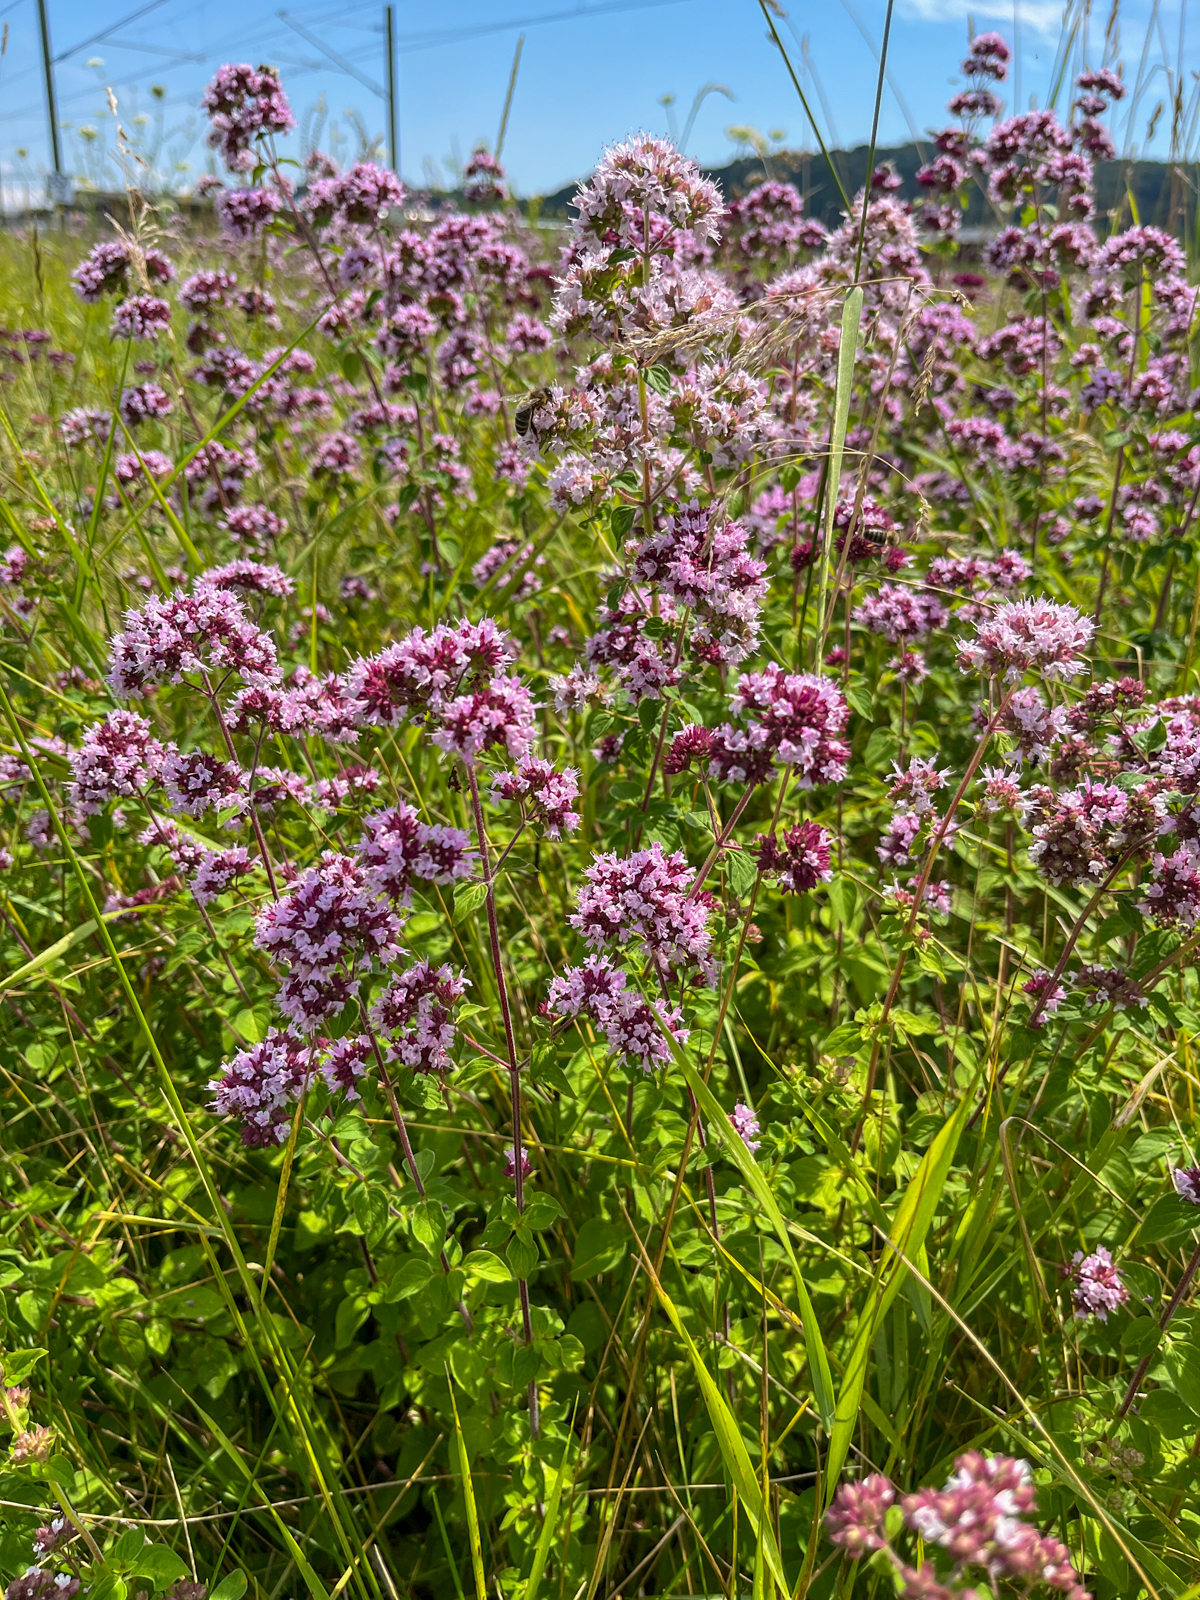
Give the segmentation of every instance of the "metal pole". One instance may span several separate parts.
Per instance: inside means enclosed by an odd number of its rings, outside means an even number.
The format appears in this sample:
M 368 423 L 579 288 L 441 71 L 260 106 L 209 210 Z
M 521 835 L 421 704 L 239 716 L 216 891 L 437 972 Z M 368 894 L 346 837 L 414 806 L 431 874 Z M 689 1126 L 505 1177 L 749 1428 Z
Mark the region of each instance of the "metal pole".
M 385 6 L 385 26 L 387 61 L 386 83 L 387 89 L 389 157 L 391 168 L 399 177 L 400 156 L 398 131 L 394 17 L 394 6 L 389 4 Z
M 56 202 L 63 186 L 61 155 L 54 77 L 49 38 L 49 32 L 45 0 L 37 0 L 37 6 L 44 71 L 47 109 L 50 133 L 51 148 L 55 181 L 53 185 Z

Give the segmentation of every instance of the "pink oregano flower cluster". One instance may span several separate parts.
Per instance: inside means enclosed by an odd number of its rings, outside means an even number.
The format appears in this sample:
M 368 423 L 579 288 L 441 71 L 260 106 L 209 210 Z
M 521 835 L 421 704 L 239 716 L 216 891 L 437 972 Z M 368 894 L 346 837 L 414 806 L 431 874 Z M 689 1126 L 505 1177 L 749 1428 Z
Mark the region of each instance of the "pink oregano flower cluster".
M 445 883 L 469 873 L 476 854 L 460 830 L 422 825 L 411 808 L 402 803 L 364 818 L 361 852 L 353 856 L 324 851 L 319 865 L 301 874 L 281 898 L 265 906 L 256 920 L 254 942 L 287 969 L 276 999 L 290 1026 L 270 1037 L 271 1050 L 259 1045 L 234 1057 L 215 1084 L 214 1110 L 236 1114 L 243 1122 L 243 1140 L 251 1143 L 286 1138 L 286 1114 L 318 1067 L 328 1088 L 358 1099 L 357 1083 L 378 1051 L 420 1074 L 448 1070 L 456 1035 L 452 1010 L 469 985 L 464 976 L 421 959 L 402 967 L 400 910 L 410 899 L 414 879 Z M 378 1045 L 369 1032 L 350 1043 L 321 1040 L 316 1030 L 355 1001 L 367 1011 Z M 363 985 L 377 975 L 384 983 L 369 1006 L 360 996 Z
M 419 1073 L 441 1072 L 448 1068 L 455 1039 L 453 1008 L 470 984 L 461 974 L 455 975 L 448 964 L 435 968 L 426 960 L 420 960 L 394 976 L 371 1007 L 371 1021 L 386 1043 L 386 1055 Z
M 1129 1291 L 1113 1261 L 1112 1255 L 1106 1247 L 1098 1246 L 1094 1251 L 1086 1255 L 1080 1250 L 1074 1254 L 1070 1274 L 1073 1283 L 1072 1302 L 1077 1316 L 1106 1322 L 1109 1314 L 1128 1301 Z
M 659 1024 L 667 1028 L 680 1045 L 689 1037 L 679 1008 L 670 1006 L 666 989 L 669 975 L 711 982 L 709 910 L 706 898 L 690 894 L 693 874 L 682 851 L 669 854 L 656 842 L 623 858 L 609 852 L 597 855 L 585 873 L 570 922 L 597 952 L 639 943 L 647 959 L 646 982 L 662 991 L 663 999 L 645 1000 L 623 968 L 613 966 L 611 956 L 597 953 L 579 967 L 570 967 L 550 983 L 546 1006 L 548 1013 L 564 1018 L 586 1016 L 600 1028 L 612 1052 L 646 1071 L 667 1065 L 672 1054 Z
M 781 892 L 795 894 L 803 893 L 832 878 L 831 854 L 832 838 L 828 830 L 811 821 L 805 820 L 778 834 L 757 837 L 752 848 L 756 851 L 759 871 L 776 879 Z
M 728 706 L 734 719 L 713 730 L 693 725 L 676 734 L 663 765 L 668 774 L 680 773 L 696 762 L 717 780 L 759 784 L 766 782 L 776 767 L 792 766 L 801 789 L 843 780 L 850 758 L 850 746 L 840 737 L 850 716 L 846 700 L 831 680 L 811 674 L 789 674 L 775 662 L 760 671 L 744 674 L 738 679 Z
M 694 874 L 681 850 L 669 854 L 656 842 L 623 858 L 614 852 L 597 854 L 586 871 L 577 898 L 577 909 L 568 920 L 591 946 L 623 946 L 640 939 L 653 960 L 663 968 L 708 972 L 711 937 L 707 905 L 689 895 Z
M 949 769 L 939 769 L 933 760 L 914 756 L 905 769 L 896 764 L 889 792 L 895 808 L 877 848 L 880 861 L 886 865 L 899 865 L 916 854 L 915 846 L 923 831 L 936 825 L 938 818 L 933 796 L 948 784 Z
M 276 998 L 280 1009 L 299 1030 L 307 1032 L 343 1010 L 374 966 L 386 966 L 399 955 L 400 924 L 394 912 L 378 897 L 362 863 L 332 851 L 325 851 L 318 867 L 308 869 L 283 898 L 265 907 L 256 921 L 255 944 L 289 968 Z
M 661 1030 L 665 1027 L 680 1046 L 687 1042 L 689 1030 L 683 1026 L 681 1010 L 658 998 L 648 1002 L 636 988 L 629 987 L 629 976 L 624 969 L 613 966 L 609 957 L 591 957 L 579 967 L 569 967 L 550 982 L 545 1010 L 560 1018 L 586 1017 L 597 1026 L 616 1058 L 647 1073 L 670 1065 L 671 1049 Z
M 542 758 L 526 756 L 514 770 L 501 772 L 492 780 L 492 802 L 507 800 L 519 802 L 523 819 L 541 829 L 547 837 L 556 840 L 578 828 L 581 816 L 573 807 L 579 796 L 579 772 L 573 768 L 558 769 Z
M 232 732 L 298 736 L 317 731 L 330 740 L 355 739 L 364 728 L 394 727 L 409 717 L 425 724 L 437 744 L 468 762 L 498 743 L 517 765 L 494 779 L 493 800 L 519 803 L 524 819 L 554 838 L 578 825 L 578 775 L 531 756 L 534 704 L 524 687 L 505 670 L 515 654 L 511 641 L 489 621 L 420 629 L 341 675 L 320 679 L 301 669 L 283 683 L 273 635 L 250 617 L 246 598 L 287 600 L 295 586 L 277 567 L 244 558 L 204 572 L 191 588 L 131 610 L 110 648 L 110 687 L 123 697 L 147 696 L 166 684 L 182 684 L 204 695 L 225 735 L 229 755 L 161 743 L 146 719 L 122 707 L 88 730 L 79 748 L 70 752 L 72 814 L 81 821 L 115 801 L 138 800 L 151 816 L 141 842 L 163 848 L 203 909 L 270 861 L 257 818 L 269 819 L 286 799 L 305 807 L 360 803 L 379 786 L 374 768 L 351 765 L 341 778 L 310 782 L 287 766 L 241 768 L 229 742 Z M 380 1054 L 420 1073 L 447 1070 L 455 1037 L 453 1009 L 466 987 L 465 976 L 422 961 L 403 966 L 402 919 L 418 884 L 448 886 L 474 872 L 480 850 L 460 828 L 425 823 L 405 801 L 362 815 L 359 840 L 348 853 L 326 849 L 317 865 L 300 872 L 284 862 L 282 891 L 257 913 L 254 942 L 284 969 L 275 1000 L 288 1026 L 231 1059 L 216 1083 L 215 1109 L 237 1115 L 248 1143 L 285 1137 L 291 1107 L 316 1070 L 329 1088 L 355 1098 L 357 1081 Z M 162 797 L 173 816 L 197 820 L 216 812 L 229 827 L 255 820 L 258 854 L 240 844 L 223 850 L 150 809 Z M 356 1001 L 380 1035 L 361 1049 L 320 1040 L 318 1029 Z M 118 908 L 133 907 L 179 886 L 174 880 L 110 898 Z M 359 998 L 365 983 L 377 990 L 373 999 Z
M 166 598 L 153 597 L 145 606 L 126 612 L 125 629 L 111 640 L 108 683 L 119 700 L 144 696 L 155 685 L 180 682 L 190 675 L 200 680 L 207 674 L 222 681 L 227 673 L 236 672 L 248 683 L 267 686 L 278 682 L 279 674 L 274 638 L 251 621 L 240 598 L 229 589 L 197 585 L 191 594 L 178 591 Z
M 418 626 L 405 638 L 373 656 L 355 661 L 346 675 L 346 690 L 355 707 L 358 726 L 396 727 L 409 718 L 422 720 L 432 729 L 433 743 L 471 767 L 485 751 L 500 744 L 517 763 L 529 754 L 537 734 L 534 716 L 537 707 L 527 688 L 506 669 L 517 653 L 511 639 L 487 619 L 477 624 L 440 625 L 428 634 Z
M 1149 845 L 1161 829 L 1166 809 L 1165 797 L 1155 793 L 1153 784 L 1134 791 L 1087 779 L 1077 788 L 1055 792 L 1043 785 L 1033 786 L 1024 802 L 1023 815 L 1032 837 L 1028 855 L 1041 875 L 1053 884 L 1092 884 L 1105 878 L 1121 860 L 1136 854 L 1149 855 Z
M 166 850 L 177 873 L 186 876 L 193 897 L 202 909 L 255 870 L 259 864 L 243 845 L 222 850 L 213 848 L 168 819 L 155 819 L 139 836 L 139 842 L 148 846 L 158 846 Z
M 711 511 L 694 500 L 663 521 L 660 531 L 640 542 L 631 539 L 626 545 L 635 578 L 649 582 L 694 614 L 691 649 L 699 658 L 734 665 L 751 653 L 758 638 L 761 606 L 767 594 L 766 563 L 750 554 L 748 529 L 733 520 L 718 526 Z
M 363 820 L 360 855 L 373 885 L 400 907 L 410 906 L 415 879 L 444 886 L 471 875 L 478 857 L 467 832 L 450 826 L 424 824 L 412 807 L 402 801 L 398 805 L 371 812 Z
M 121 296 L 113 312 L 110 329 L 111 336 L 128 340 L 156 342 L 159 334 L 170 328 L 171 306 L 151 290 L 170 283 L 177 275 L 173 262 L 157 248 L 123 240 L 103 240 L 95 245 L 71 274 L 75 293 L 83 303 L 98 303 L 107 293 Z M 109 420 L 108 413 L 69 413 L 60 426 L 64 436 L 71 443 L 80 422 L 107 435 Z
M 591 180 L 578 190 L 574 203 L 578 213 L 578 230 L 599 244 L 643 250 L 646 242 L 641 220 L 649 212 L 662 219 L 665 228 L 656 231 L 651 248 L 668 248 L 672 231 L 688 231 L 698 243 L 717 238 L 717 224 L 725 209 L 719 186 L 701 177 L 694 163 L 677 152 L 669 143 L 649 135 L 640 135 L 606 149 Z
M 974 640 L 959 640 L 959 664 L 963 671 L 973 671 L 1007 682 L 1017 682 L 1026 671 L 1036 671 L 1047 679 L 1069 679 L 1086 669 L 1082 654 L 1091 642 L 1095 629 L 1092 619 L 1082 616 L 1074 606 L 1041 599 L 1007 602 L 997 605 L 989 618 L 978 623 Z
M 96 303 L 106 294 L 126 294 L 132 281 L 139 282 L 142 273 L 147 283 L 168 284 L 175 276 L 175 266 L 162 252 L 153 247 L 142 248 L 140 255 L 123 240 L 102 240 L 92 248 L 72 273 L 72 284 L 79 299 L 85 303 Z
M 1042 1585 L 1073 1600 L 1091 1600 L 1074 1569 L 1066 1546 L 1053 1536 L 1041 1534 L 1031 1520 L 1036 1510 L 1036 1492 L 1028 1462 L 1001 1455 L 988 1457 L 971 1450 L 955 1459 L 955 1470 L 941 1490 L 927 1488 L 901 1496 L 887 1476 L 877 1473 L 839 1488 L 824 1518 L 828 1535 L 853 1561 L 880 1552 L 891 1566 L 898 1594 L 908 1600 L 965 1600 L 981 1591 L 971 1585 L 971 1569 L 981 1569 L 992 1585 L 1005 1580 L 1018 1584 L 1024 1594 Z M 911 1566 L 894 1547 L 901 1528 L 921 1538 L 927 1548 L 921 1568 Z M 950 1558 L 950 1570 L 945 1576 L 932 1553 L 941 1550 Z M 901 1513 L 898 1527 L 888 1515 L 895 1506 Z
M 241 173 L 251 171 L 256 163 L 251 145 L 264 135 L 289 133 L 295 126 L 295 121 L 275 68 L 267 66 L 256 68 L 243 63 L 222 65 L 205 91 L 200 104 L 210 118 L 210 130 L 205 141 L 213 148 L 219 150 L 229 170 Z
M 134 797 L 142 793 L 161 776 L 165 754 L 164 747 L 153 734 L 149 723 L 132 711 L 120 709 L 110 712 L 105 721 L 95 724 L 85 732 L 81 745 L 69 753 L 73 779 L 70 795 L 72 810 L 81 817 L 97 814 L 113 799 Z
M 240 1123 L 242 1144 L 249 1148 L 261 1148 L 283 1143 L 287 1137 L 294 1105 L 312 1078 L 317 1066 L 317 1044 L 289 1030 L 269 1029 L 264 1040 L 236 1053 L 232 1059 L 224 1064 L 222 1075 L 207 1085 L 215 1094 L 210 1108 L 218 1116 L 232 1116 Z

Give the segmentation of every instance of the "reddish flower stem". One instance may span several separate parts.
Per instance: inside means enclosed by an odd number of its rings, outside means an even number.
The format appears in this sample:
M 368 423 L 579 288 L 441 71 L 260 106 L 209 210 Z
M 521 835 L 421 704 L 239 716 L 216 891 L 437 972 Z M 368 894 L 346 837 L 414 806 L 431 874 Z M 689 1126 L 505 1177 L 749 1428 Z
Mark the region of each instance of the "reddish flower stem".
M 1200 1267 L 1200 1244 L 1191 1257 L 1159 1321 L 1160 1334 L 1164 1332 L 1181 1304 Z M 1117 1420 L 1124 1418 L 1136 1397 L 1146 1373 L 1159 1349 L 1157 1345 L 1143 1357 L 1128 1384 L 1125 1395 L 1117 1413 Z
M 278 901 L 280 897 L 271 860 L 263 831 L 251 798 L 248 802 L 247 811 L 267 877 L 273 899 Z M 204 688 L 211 705 L 230 759 L 240 771 L 240 762 L 216 695 L 207 674 L 203 673 Z
M 913 901 L 905 928 L 905 936 L 911 938 L 931 875 L 934 862 L 955 813 L 1015 692 L 1015 688 L 1007 693 L 984 731 L 956 792 L 931 841 L 925 862 L 914 890 Z M 899 953 L 883 1006 L 872 1049 L 863 1099 L 863 1110 L 853 1135 L 851 1145 L 852 1154 L 857 1150 L 874 1086 L 879 1060 L 891 1010 L 897 997 L 909 950 L 904 947 Z
M 732 832 L 744 811 L 757 786 L 755 782 L 751 780 L 739 799 L 729 820 L 722 828 L 689 891 L 688 900 L 694 899 L 699 892 L 718 858 L 728 842 Z M 786 788 L 786 773 L 783 787 Z
M 421 1200 L 425 1201 L 427 1197 L 425 1186 L 415 1159 L 404 1118 L 394 1091 L 375 1032 L 369 1024 L 365 1024 L 377 1065 L 380 1079 L 400 1142 L 405 1163 Z M 457 1308 L 469 1335 L 474 1328 L 473 1320 L 464 1303 L 457 1301 Z M 439 1253 L 441 1267 L 444 1274 L 449 1275 L 452 1270 L 444 1246 Z
M 473 766 L 467 769 L 475 825 L 486 889 L 486 907 L 491 958 L 496 981 L 504 1029 L 512 1106 L 514 1197 L 518 1213 L 524 1214 L 524 1175 L 521 1154 L 522 1101 L 520 1071 L 503 966 L 495 902 L 495 875 L 491 863 L 476 773 Z M 533 1335 L 528 1284 L 523 1276 L 518 1281 L 524 1341 L 527 1346 L 532 1344 Z M 531 1437 L 539 1437 L 539 1400 L 536 1382 L 533 1378 L 528 1389 Z
M 1137 851 L 1150 842 L 1150 838 L 1142 838 L 1135 841 L 1121 856 L 1095 891 L 1075 922 L 1068 937 L 1061 955 L 1042 994 L 1037 1000 L 1029 1020 L 1029 1026 L 1037 1026 L 1044 1008 L 1058 983 L 1089 917 L 1117 877 Z

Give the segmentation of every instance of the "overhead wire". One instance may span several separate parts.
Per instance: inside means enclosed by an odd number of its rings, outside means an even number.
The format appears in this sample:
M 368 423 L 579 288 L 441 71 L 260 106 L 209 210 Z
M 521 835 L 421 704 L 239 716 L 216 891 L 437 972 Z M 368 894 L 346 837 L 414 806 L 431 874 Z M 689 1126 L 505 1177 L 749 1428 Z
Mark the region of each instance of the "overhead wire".
M 55 65 L 69 59 L 94 44 L 101 43 L 121 28 L 140 19 L 168 2 L 168 0 L 148 0 L 147 4 L 66 50 L 58 53 L 52 59 Z
M 182 61 L 131 75 L 123 74 L 115 86 L 118 92 L 169 73 L 188 63 Z M 177 33 L 183 24 L 200 12 L 208 9 L 205 0 L 195 0 L 192 4 L 172 15 L 172 29 Z M 28 78 L 40 76 L 41 65 L 36 61 L 7 74 L 7 88 L 10 95 L 13 86 Z M 41 99 L 31 105 L 0 110 L 0 123 L 35 114 L 45 108 Z M 94 94 L 96 90 L 90 88 L 61 91 L 58 98 L 60 108 L 78 103 Z M 211 60 L 224 53 L 224 40 L 199 54 L 200 62 Z M 238 37 L 248 51 L 266 30 L 260 28 L 248 35 L 243 31 Z M 92 41 L 72 47 L 70 56 L 76 55 Z M 121 22 L 112 24 L 113 29 L 126 25 L 129 19 L 124 17 Z
M 377 56 L 378 45 L 368 41 L 339 52 L 325 46 L 308 31 L 310 27 L 335 25 L 380 38 L 385 30 L 377 23 L 351 20 L 378 9 L 378 0 L 358 0 L 336 12 L 321 10 L 280 13 L 256 27 L 222 31 L 190 50 L 177 47 L 182 27 L 208 6 L 201 0 L 177 9 L 172 0 L 152 0 L 54 56 L 57 64 L 72 62 L 85 50 L 104 43 L 109 49 L 160 55 L 160 61 L 144 69 L 114 75 L 114 88 L 120 98 L 150 82 L 167 80 L 180 70 L 223 59 L 233 49 L 246 58 L 271 59 L 297 76 L 340 70 L 376 94 L 383 93 L 355 64 Z M 576 5 L 460 26 L 399 35 L 396 46 L 405 55 L 450 46 L 504 32 L 692 4 L 695 0 L 605 0 L 602 4 Z M 0 126 L 36 118 L 43 108 L 40 97 L 14 108 L 11 104 L 12 92 L 24 79 L 37 77 L 39 69 L 35 61 L 6 74 L 6 106 L 0 112 Z M 122 30 L 172 2 L 170 26 L 175 45 L 119 37 Z M 281 22 L 308 39 L 325 59 L 306 58 L 281 47 L 284 37 Z M 58 98 L 60 113 L 96 100 L 99 86 L 88 85 L 61 91 Z M 0 19 L 18 9 L 25 0 L 10 0 L 0 11 Z
M 279 10 L 276 14 L 287 26 L 298 33 L 318 50 L 334 65 L 353 77 L 380 98 L 386 98 L 386 91 L 378 84 L 359 71 L 346 56 L 342 55 L 326 45 L 303 24 L 293 17 L 285 10 Z
M 205 62 L 206 57 L 200 53 L 181 51 L 171 47 L 138 41 L 126 40 L 110 40 L 110 46 L 145 53 L 157 54 L 167 58 L 172 58 L 179 62 L 193 64 Z
M 406 53 L 435 48 L 514 29 L 574 21 L 615 14 L 650 10 L 691 3 L 695 0 L 609 0 L 606 4 L 574 7 L 443 30 L 402 35 L 397 38 L 397 48 Z M 281 31 L 274 22 L 246 33 L 245 29 L 231 30 L 206 43 L 203 50 L 180 55 L 179 65 L 215 60 L 234 46 L 246 55 L 257 53 L 271 55 L 278 63 L 306 73 L 327 70 L 338 63 L 312 60 L 271 48 Z M 149 42 L 133 45 L 111 37 L 128 23 L 166 4 L 169 0 L 152 1 L 54 57 L 57 63 L 74 57 L 93 44 L 108 42 L 112 48 L 148 49 Z M 343 69 L 377 94 L 380 86 L 366 83 L 366 75 L 353 70 L 356 56 L 365 60 L 377 52 L 368 44 L 343 53 Z M 347 13 L 310 15 L 288 12 L 286 22 L 341 22 Z M 36 63 L 8 74 L 9 91 L 23 79 L 37 75 Z M 0 123 L 30 114 L 30 106 L 0 112 Z M 194 4 L 172 22 L 173 30 L 202 7 Z M 65 105 L 86 96 L 91 90 L 60 95 L 60 104 Z M 350 12 L 377 9 L 373 0 L 346 9 Z M 127 77 L 124 81 L 131 86 L 140 79 Z M 13 7 L 23 1 L 12 0 Z
M 160 81 L 168 75 L 194 63 L 180 60 L 170 61 L 129 74 L 122 75 L 115 89 L 120 99 L 131 89 L 135 89 L 147 82 Z M 101 87 L 98 83 L 60 92 L 57 99 L 60 112 L 95 98 Z M 0 124 L 44 113 L 44 101 L 40 98 L 25 105 L 0 111 Z M 22 78 L 34 75 L 34 68 L 29 68 L 10 75 L 9 86 Z M 189 8 L 189 13 L 202 9 L 202 0 Z
M 396 43 L 409 51 L 436 47 L 442 44 L 460 42 L 465 39 L 509 30 L 565 21 L 578 21 L 619 12 L 642 11 L 689 3 L 694 0 L 611 0 L 611 3 L 584 8 L 580 7 L 519 18 L 511 18 L 470 27 L 445 30 L 439 32 L 401 36 Z

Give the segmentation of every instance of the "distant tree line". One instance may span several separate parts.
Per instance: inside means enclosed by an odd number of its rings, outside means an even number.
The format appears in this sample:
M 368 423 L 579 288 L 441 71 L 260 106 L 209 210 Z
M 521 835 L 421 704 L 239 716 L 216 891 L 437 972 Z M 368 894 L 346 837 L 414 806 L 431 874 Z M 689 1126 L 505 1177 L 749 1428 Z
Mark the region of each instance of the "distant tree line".
M 1161 227 L 1184 241 L 1191 255 L 1200 256 L 1200 164 L 1116 160 L 1095 165 L 1096 227 L 1102 236 L 1137 223 Z M 794 184 L 805 197 L 807 214 L 831 228 L 840 222 L 845 206 L 823 154 L 782 150 L 765 158 L 758 155 L 737 159 L 722 167 L 702 169 L 704 176 L 718 181 L 727 197 L 735 198 L 769 178 Z M 915 175 L 930 158 L 933 146 L 910 144 L 876 149 L 876 165 L 889 163 L 902 184 L 894 193 L 901 199 L 917 200 L 923 193 Z M 999 225 L 982 185 L 972 191 L 960 238 L 967 252 Z M 829 152 L 846 194 L 853 195 L 866 181 L 869 146 Z M 578 185 L 575 181 L 553 193 L 518 201 L 521 209 L 546 220 L 567 220 Z M 100 217 L 124 200 L 123 195 L 80 191 L 73 206 Z M 436 210 L 463 204 L 462 190 L 414 191 L 412 200 Z M 199 219 L 211 212 L 211 202 L 176 197 L 176 203 Z M 18 213 L 6 220 L 20 221 Z

